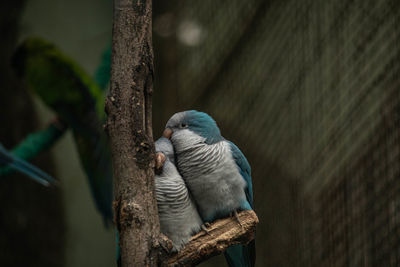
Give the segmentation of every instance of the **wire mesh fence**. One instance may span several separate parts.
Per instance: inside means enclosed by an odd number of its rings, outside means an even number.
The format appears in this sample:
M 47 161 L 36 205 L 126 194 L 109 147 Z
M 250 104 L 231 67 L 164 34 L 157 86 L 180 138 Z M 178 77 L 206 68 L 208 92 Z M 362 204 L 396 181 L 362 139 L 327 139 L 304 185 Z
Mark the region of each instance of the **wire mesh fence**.
M 164 106 L 166 112 L 160 120 L 166 121 L 172 111 L 195 108 L 203 110 L 211 114 L 221 126 L 223 135 L 237 143 L 252 164 L 256 209 L 261 222 L 257 230 L 257 266 L 400 266 L 400 235 L 399 122 L 400 100 L 399 96 L 400 40 L 400 9 L 397 1 L 297 1 L 293 0 L 281 1 L 198 1 L 180 0 L 174 8 L 162 7 L 155 15 L 156 46 L 168 46 L 167 55 L 156 58 L 160 72 L 168 72 L 171 79 L 160 79 L 156 87 L 161 91 L 174 90 L 179 96 L 177 108 Z M 157 33 L 159 18 L 170 17 L 170 35 L 162 36 L 162 30 Z

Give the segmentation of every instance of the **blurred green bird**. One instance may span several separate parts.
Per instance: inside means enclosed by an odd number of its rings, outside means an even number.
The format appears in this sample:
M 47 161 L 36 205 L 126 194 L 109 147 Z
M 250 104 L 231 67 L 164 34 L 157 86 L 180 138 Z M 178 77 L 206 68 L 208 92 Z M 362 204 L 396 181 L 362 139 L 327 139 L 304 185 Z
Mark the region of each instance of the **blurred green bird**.
M 72 60 L 65 55 L 52 44 L 40 38 L 29 38 L 19 46 L 13 58 L 13 65 L 19 77 L 23 79 L 28 87 L 41 98 L 44 103 L 54 111 L 62 122 L 67 124 L 72 130 L 82 166 L 88 178 L 90 187 L 97 207 L 103 217 L 106 226 L 113 221 L 112 209 L 113 191 L 111 157 L 107 138 L 102 125 L 105 120 L 103 92 L 93 80 Z

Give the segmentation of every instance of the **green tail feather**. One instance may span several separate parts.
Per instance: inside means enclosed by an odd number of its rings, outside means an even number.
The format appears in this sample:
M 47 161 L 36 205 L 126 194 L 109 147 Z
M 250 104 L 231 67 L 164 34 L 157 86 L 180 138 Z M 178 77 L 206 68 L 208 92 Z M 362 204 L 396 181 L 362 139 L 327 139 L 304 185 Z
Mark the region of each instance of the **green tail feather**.
M 57 122 L 53 122 L 44 130 L 40 131 L 30 134 L 13 149 L 12 148 L 11 154 L 16 157 L 20 159 L 29 161 L 34 158 L 43 151 L 47 150 L 50 147 L 62 136 L 66 129 L 61 123 Z M 4 176 L 10 174 L 16 170 L 7 166 L 0 168 L 0 176 Z

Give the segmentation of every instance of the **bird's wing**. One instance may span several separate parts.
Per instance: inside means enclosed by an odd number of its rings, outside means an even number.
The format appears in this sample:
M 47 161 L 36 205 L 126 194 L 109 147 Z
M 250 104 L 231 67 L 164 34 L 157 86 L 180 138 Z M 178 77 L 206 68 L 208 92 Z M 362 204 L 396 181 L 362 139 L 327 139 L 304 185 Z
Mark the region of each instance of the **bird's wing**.
M 243 177 L 247 184 L 246 192 L 246 197 L 252 208 L 253 208 L 253 193 L 251 175 L 251 168 L 246 158 L 237 146 L 233 143 L 229 141 L 228 142 L 230 145 L 231 150 L 233 158 L 234 158 L 235 162 L 239 168 L 241 176 Z
M 255 263 L 255 240 L 253 240 L 247 245 L 240 245 L 230 246 L 225 253 L 225 257 L 230 267 L 244 266 L 249 267 L 254 267 Z M 247 200 L 253 209 L 253 193 L 251 175 L 251 168 L 246 158 L 240 150 L 236 145 L 229 141 L 231 149 L 232 155 L 236 163 L 239 168 L 241 176 L 243 177 L 247 184 L 246 192 L 245 190 Z

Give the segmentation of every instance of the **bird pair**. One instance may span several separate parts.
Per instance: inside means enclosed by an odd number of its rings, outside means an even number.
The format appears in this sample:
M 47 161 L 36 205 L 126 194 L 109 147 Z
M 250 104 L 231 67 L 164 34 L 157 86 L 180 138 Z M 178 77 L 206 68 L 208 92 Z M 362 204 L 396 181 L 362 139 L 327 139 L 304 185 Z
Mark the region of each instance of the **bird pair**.
M 212 222 L 220 218 L 226 217 L 239 210 L 248 210 L 253 208 L 253 198 L 251 178 L 251 170 L 248 162 L 238 147 L 231 142 L 223 138 L 216 123 L 208 114 L 193 110 L 175 113 L 168 121 L 162 137 L 155 142 L 157 155 L 156 159 L 158 167 L 163 162 L 161 173 L 155 175 L 156 196 L 160 220 L 161 232 L 165 234 L 172 240 L 174 249 L 179 250 L 187 243 L 192 235 L 200 230 L 203 224 Z M 229 266 L 254 266 L 255 258 L 255 245 L 254 241 L 247 245 L 235 245 L 227 249 L 225 256 Z

